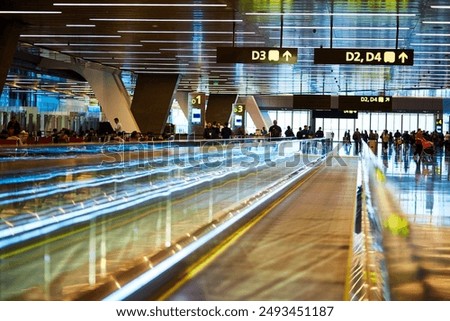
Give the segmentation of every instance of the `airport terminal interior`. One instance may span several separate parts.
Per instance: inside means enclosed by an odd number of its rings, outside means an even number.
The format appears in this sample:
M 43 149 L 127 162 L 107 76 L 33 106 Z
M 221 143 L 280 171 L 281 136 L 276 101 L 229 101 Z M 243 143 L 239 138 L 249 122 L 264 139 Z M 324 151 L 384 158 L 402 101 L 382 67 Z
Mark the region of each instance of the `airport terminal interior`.
M 92 2 L 85 0 L 1 0 L 0 5 L 0 130 L 0 301 L 120 301 L 124 300 L 206 301 L 450 301 L 450 4 L 448 0 L 288 0 L 266 1 L 238 0 L 99 0 Z

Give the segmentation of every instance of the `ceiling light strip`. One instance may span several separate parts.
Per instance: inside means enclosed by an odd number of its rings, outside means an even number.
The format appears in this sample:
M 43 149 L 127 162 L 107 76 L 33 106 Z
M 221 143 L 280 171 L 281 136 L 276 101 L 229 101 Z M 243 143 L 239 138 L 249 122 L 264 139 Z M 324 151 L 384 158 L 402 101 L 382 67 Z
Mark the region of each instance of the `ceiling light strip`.
M 221 23 L 228 22 L 233 23 L 237 22 L 240 23 L 244 21 L 241 19 L 169 19 L 171 18 L 163 19 L 157 19 L 135 18 L 91 18 L 88 20 L 93 21 L 116 22 L 189 22 L 206 23 L 210 22 L 215 23 Z
M 109 61 L 105 63 L 107 63 L 110 65 L 123 65 L 130 66 L 134 65 L 143 66 L 187 66 L 190 64 L 184 63 L 159 63 L 155 62 L 151 63 L 139 62 L 112 62 Z
M 340 30 L 377 30 L 381 31 L 386 30 L 397 30 L 397 28 L 398 27 L 355 27 L 345 26 L 339 27 L 333 26 L 333 29 Z M 319 30 L 329 30 L 330 28 L 331 27 L 309 26 L 283 26 L 283 29 L 314 30 L 314 29 Z M 281 26 L 276 25 L 278 26 L 259 26 L 260 29 L 281 29 Z M 399 27 L 398 29 L 401 30 L 408 30 L 411 28 L 405 27 Z
M 174 61 L 177 59 L 173 58 L 153 57 L 103 57 L 87 56 L 82 58 L 88 60 L 94 59 L 99 60 L 111 60 L 115 61 L 122 60 L 129 61 L 133 60 L 146 61 L 153 61 L 157 62 L 162 61 Z
M 226 31 L 186 31 L 172 30 L 174 31 L 168 30 L 119 30 L 118 33 L 142 34 L 205 34 L 216 35 L 214 34 L 220 35 L 227 34 L 225 35 L 234 34 L 232 33 L 239 35 L 253 35 L 256 33 L 254 32 L 248 31 L 242 32 L 236 31 L 238 32 Z
M 115 44 L 109 43 L 69 43 L 70 46 L 84 46 L 107 47 L 141 47 L 144 45 L 140 44 L 129 44 L 113 43 Z
M 93 28 L 97 26 L 94 24 L 66 24 L 66 27 L 73 28 Z
M 395 38 L 333 38 L 334 40 L 341 41 L 396 41 L 397 39 Z M 329 40 L 329 38 L 311 37 L 284 37 L 283 40 Z M 271 37 L 268 39 L 275 40 L 280 38 L 275 37 Z M 398 39 L 400 41 L 404 41 L 404 39 Z
M 232 43 L 231 39 L 230 41 L 199 41 L 179 40 L 142 40 L 139 42 L 146 43 L 172 43 L 176 44 L 180 43 L 185 44 L 202 44 L 200 43 L 207 44 L 230 44 Z
M 197 48 L 161 48 L 158 50 L 163 51 L 180 51 L 184 52 L 188 51 L 203 52 L 208 51 L 212 52 L 216 52 L 217 50 L 218 49 L 206 48 L 199 49 Z
M 450 46 L 450 44 L 448 43 L 411 43 L 412 46 L 441 46 L 446 47 Z
M 138 54 L 160 54 L 160 52 L 142 52 L 118 51 L 104 51 L 98 50 L 100 51 L 90 50 L 92 51 L 88 50 L 84 51 L 85 50 L 69 50 L 65 51 L 60 51 L 63 53 L 74 53 L 93 54 L 97 53 L 100 54 L 123 54 L 128 55 L 133 54 L 137 55 Z
M 423 36 L 440 37 L 450 37 L 450 34 L 446 33 L 448 34 L 431 33 L 417 33 L 414 35 L 419 36 Z
M 300 13 L 296 12 L 292 13 L 283 13 L 269 12 L 263 13 L 253 12 L 249 12 L 244 15 L 255 16 L 359 16 L 357 17 L 363 16 L 386 17 L 415 17 L 417 14 L 399 13 L 324 13 L 304 12 Z
M 227 4 L 215 4 L 213 3 L 209 4 L 195 3 L 54 3 L 53 6 L 60 6 L 83 7 L 227 7 Z
M 36 34 L 32 34 L 26 35 L 28 34 L 24 34 L 19 36 L 22 38 L 121 38 L 121 36 L 119 35 L 89 35 L 83 34 L 79 35 L 69 34 L 64 35 L 62 34 L 41 34 L 43 35 Z
M 424 21 L 421 23 L 426 24 L 450 24 L 450 21 Z
M 2 10 L 4 11 L 0 11 L 0 14 L 60 14 L 63 12 L 59 11 L 6 11 Z

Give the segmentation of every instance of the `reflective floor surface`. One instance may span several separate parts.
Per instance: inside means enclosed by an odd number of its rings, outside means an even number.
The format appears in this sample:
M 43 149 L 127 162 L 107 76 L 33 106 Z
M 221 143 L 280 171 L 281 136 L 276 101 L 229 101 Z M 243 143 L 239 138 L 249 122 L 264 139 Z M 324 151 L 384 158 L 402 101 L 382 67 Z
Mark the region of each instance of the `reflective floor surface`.
M 383 165 L 388 184 L 399 203 L 404 213 L 410 216 L 411 221 L 417 223 L 430 223 L 440 226 L 450 226 L 450 153 L 446 153 L 442 150 L 438 149 L 433 155 L 425 155 L 420 158 L 414 157 L 414 151 L 410 148 L 401 148 L 397 151 L 393 146 L 388 149 L 387 152 L 383 152 L 379 142 L 377 151 L 377 155 Z M 355 155 L 355 151 L 354 144 L 342 146 L 339 151 L 339 155 Z
M 450 226 L 450 155 L 446 156 L 443 151 L 437 150 L 433 156 L 418 157 L 414 157 L 413 152 L 409 150 L 397 152 L 391 148 L 387 153 L 379 155 L 382 160 L 385 167 L 385 173 L 390 184 L 394 187 L 393 192 L 400 203 L 402 210 L 410 217 L 410 221 L 416 223 L 429 223 L 439 226 Z

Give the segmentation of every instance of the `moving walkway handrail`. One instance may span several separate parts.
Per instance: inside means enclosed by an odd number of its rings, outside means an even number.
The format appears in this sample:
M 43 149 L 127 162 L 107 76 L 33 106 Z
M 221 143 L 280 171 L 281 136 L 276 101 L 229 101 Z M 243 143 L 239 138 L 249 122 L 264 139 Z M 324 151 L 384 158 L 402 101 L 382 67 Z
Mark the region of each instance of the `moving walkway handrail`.
M 111 281 L 92 292 L 86 293 L 78 300 L 105 300 L 109 301 L 126 300 L 145 300 L 158 298 L 161 293 L 167 291 L 178 274 L 182 273 L 186 268 L 211 250 L 235 231 L 255 217 L 272 202 L 277 199 L 298 182 L 301 178 L 310 173 L 312 169 L 327 161 L 327 152 L 310 163 L 301 167 L 294 172 L 272 183 L 264 190 L 240 202 L 230 209 L 225 209 L 220 217 L 185 237 L 155 256 L 147 258 L 145 262 L 135 266 L 132 270 L 112 276 Z
M 409 244 L 410 230 L 408 219 L 393 196 L 392 189 L 388 184 L 384 172 L 385 168 L 381 161 L 370 149 L 367 144 L 363 143 L 360 158 L 361 180 L 361 247 L 354 253 L 358 260 L 354 260 L 360 268 L 354 268 L 355 274 L 352 279 L 354 281 L 351 286 L 353 292 L 350 296 L 352 300 L 396 300 L 397 283 L 398 266 L 411 266 L 410 274 L 411 282 L 417 281 L 419 272 L 415 267 L 412 251 Z M 400 250 L 403 255 L 398 255 Z

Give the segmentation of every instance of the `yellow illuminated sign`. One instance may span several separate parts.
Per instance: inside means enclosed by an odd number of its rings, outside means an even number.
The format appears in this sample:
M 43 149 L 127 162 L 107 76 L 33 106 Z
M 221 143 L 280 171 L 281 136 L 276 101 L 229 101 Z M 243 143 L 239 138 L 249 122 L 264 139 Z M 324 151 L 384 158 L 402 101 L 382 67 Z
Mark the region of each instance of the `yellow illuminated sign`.
M 396 12 L 397 10 L 397 4 L 400 9 L 403 9 L 408 8 L 409 0 L 353 0 L 348 0 L 349 5 L 356 9 L 363 9 L 367 7 L 371 9 L 384 9 L 388 12 Z

